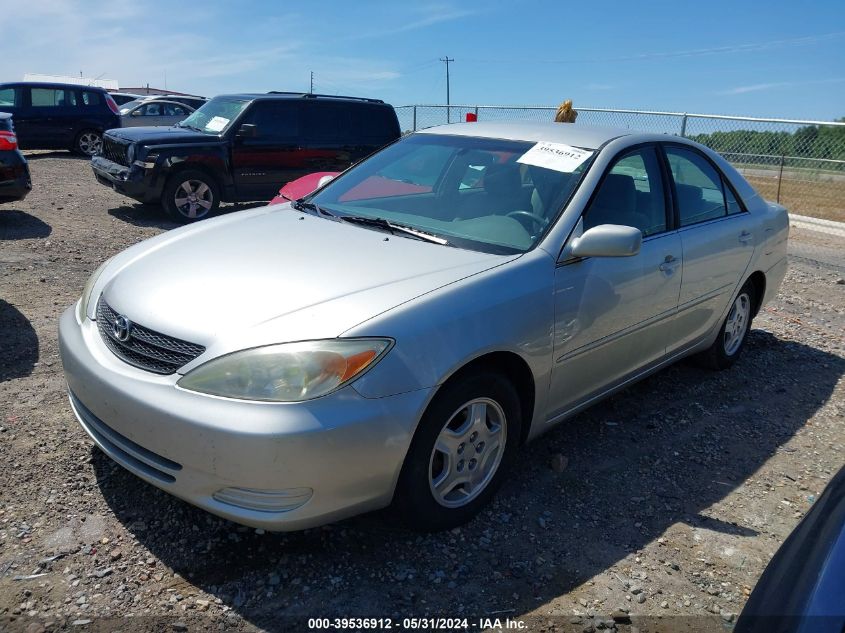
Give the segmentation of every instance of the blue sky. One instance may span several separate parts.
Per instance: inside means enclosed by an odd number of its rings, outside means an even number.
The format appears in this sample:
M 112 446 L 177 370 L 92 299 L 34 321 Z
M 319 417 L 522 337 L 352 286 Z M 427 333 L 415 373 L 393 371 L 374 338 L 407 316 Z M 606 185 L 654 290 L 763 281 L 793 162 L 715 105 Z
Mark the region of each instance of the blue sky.
M 380 97 L 396 105 L 445 102 L 445 71 L 439 57 L 451 56 L 452 103 L 555 105 L 567 97 L 584 107 L 612 107 L 799 118 L 830 119 L 845 116 L 845 3 L 840 1 L 698 2 L 523 1 L 519 2 L 382 2 L 322 0 L 314 3 L 253 0 L 180 3 L 155 0 L 34 0 L 4 4 L 4 32 L 0 42 L 0 81 L 21 79 L 24 73 L 71 74 L 117 79 L 122 86 L 148 84 L 184 91 L 208 95 L 237 91 L 306 90 L 313 69 L 317 91 Z

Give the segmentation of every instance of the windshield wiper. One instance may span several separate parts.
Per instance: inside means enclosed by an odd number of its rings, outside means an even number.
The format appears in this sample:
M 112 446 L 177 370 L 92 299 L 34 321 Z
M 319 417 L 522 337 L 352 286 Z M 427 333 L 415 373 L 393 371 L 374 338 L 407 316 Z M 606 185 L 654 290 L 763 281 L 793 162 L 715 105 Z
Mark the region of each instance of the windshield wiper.
M 339 216 L 339 219 L 345 221 L 362 225 L 375 227 L 395 233 L 401 233 L 413 236 L 419 239 L 442 245 L 447 245 L 450 243 L 446 239 L 405 225 L 397 224 L 383 218 L 376 218 L 360 216 Z
M 182 122 L 180 122 L 176 124 L 177 127 L 190 129 L 198 132 L 202 132 L 203 130 L 202 129 L 192 125 L 187 125 Z
M 311 202 L 304 201 L 300 199 L 294 200 L 283 194 L 281 195 L 283 197 L 291 202 L 294 209 L 299 210 L 307 210 L 315 212 L 328 217 L 337 218 L 337 215 Z

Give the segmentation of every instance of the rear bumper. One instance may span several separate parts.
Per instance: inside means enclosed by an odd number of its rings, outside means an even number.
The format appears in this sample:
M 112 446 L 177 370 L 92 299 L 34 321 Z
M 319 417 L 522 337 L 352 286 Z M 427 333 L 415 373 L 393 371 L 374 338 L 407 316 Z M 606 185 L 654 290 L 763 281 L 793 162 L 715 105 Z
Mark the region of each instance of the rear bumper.
M 28 195 L 32 188 L 30 173 L 25 159 L 18 150 L 6 152 L 0 152 L 0 202 L 9 202 L 22 200 Z
M 160 201 L 162 188 L 152 170 L 135 164 L 128 167 L 114 162 L 102 156 L 94 156 L 91 161 L 92 169 L 97 180 L 101 184 L 111 188 L 117 192 L 144 203 L 151 203 Z

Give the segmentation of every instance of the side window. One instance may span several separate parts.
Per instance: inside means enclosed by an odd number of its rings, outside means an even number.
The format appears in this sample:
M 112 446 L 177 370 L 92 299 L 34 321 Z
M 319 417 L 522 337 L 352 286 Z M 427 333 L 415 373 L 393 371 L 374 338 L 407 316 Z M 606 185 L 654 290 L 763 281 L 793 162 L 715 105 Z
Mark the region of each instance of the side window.
M 340 104 L 313 102 L 304 102 L 303 115 L 303 136 L 306 143 L 338 145 L 346 145 L 350 139 L 350 121 L 349 108 Z
M 681 227 L 726 216 L 727 209 L 722 179 L 713 166 L 705 158 L 695 151 L 671 146 L 666 148 L 667 157 L 675 184 Z
M 182 106 L 174 104 L 164 104 L 164 114 L 167 116 L 184 116 L 187 114 L 187 110 Z
M 743 208 L 736 198 L 725 180 L 723 178 L 723 186 L 728 215 L 736 214 L 742 212 Z
M 267 101 L 254 104 L 243 123 L 249 123 L 257 126 L 258 140 L 288 143 L 297 142 L 299 137 L 299 111 L 298 102 L 290 101 Z
M 31 88 L 31 105 L 34 107 L 64 107 L 76 105 L 76 94 L 71 90 L 44 88 Z
M 644 237 L 667 230 L 665 198 L 660 166 L 655 149 L 650 146 L 626 154 L 619 158 L 605 176 L 584 216 L 584 230 L 603 224 L 613 224 L 631 226 L 640 229 Z
M 0 88 L 0 107 L 20 107 L 21 103 L 20 93 L 19 89 L 13 88 Z
M 100 94 L 94 92 L 86 91 L 82 91 L 81 96 L 82 106 L 88 107 L 97 106 L 101 104 L 101 98 Z
M 145 107 L 143 114 L 147 116 L 161 116 L 162 112 L 161 111 L 161 104 L 152 102 Z

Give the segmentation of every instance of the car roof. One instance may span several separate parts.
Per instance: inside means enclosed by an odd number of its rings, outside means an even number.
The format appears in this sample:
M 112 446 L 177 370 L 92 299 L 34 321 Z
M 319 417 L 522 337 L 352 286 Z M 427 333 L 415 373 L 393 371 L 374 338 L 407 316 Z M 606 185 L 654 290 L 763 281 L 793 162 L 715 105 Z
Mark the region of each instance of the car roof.
M 551 142 L 586 148 L 595 149 L 613 139 L 634 134 L 634 131 L 620 128 L 549 122 L 497 121 L 493 122 L 482 122 L 460 123 L 437 126 L 418 131 L 418 133 L 492 138 L 539 142 Z
M 138 99 L 124 103 L 121 107 L 124 107 L 129 104 L 138 101 L 137 107 L 144 105 L 149 105 L 151 101 L 153 101 L 158 104 L 162 103 L 167 104 L 176 105 L 191 108 L 192 106 L 173 100 L 161 99 L 143 100 Z
M 246 93 L 218 95 L 222 97 L 237 98 L 252 100 L 288 100 L 295 99 L 310 100 L 350 102 L 367 103 L 377 105 L 387 105 L 382 100 L 363 97 L 332 95 L 296 92 L 282 92 L 273 91 L 266 93 Z
M 73 84 L 54 82 L 39 82 L 22 81 L 18 82 L 10 82 L 0 83 L 0 86 L 17 86 L 24 87 L 47 88 L 55 88 L 74 89 L 106 92 L 106 90 L 100 87 L 78 84 Z

